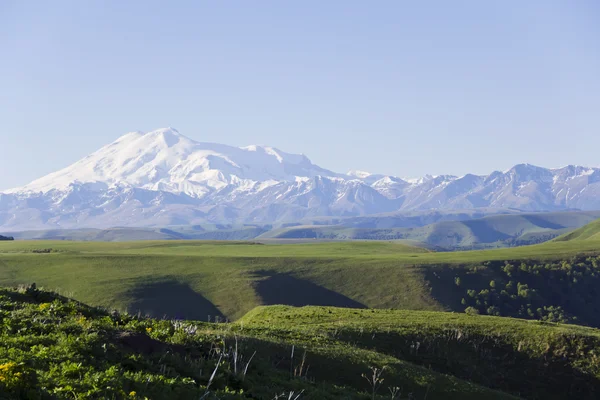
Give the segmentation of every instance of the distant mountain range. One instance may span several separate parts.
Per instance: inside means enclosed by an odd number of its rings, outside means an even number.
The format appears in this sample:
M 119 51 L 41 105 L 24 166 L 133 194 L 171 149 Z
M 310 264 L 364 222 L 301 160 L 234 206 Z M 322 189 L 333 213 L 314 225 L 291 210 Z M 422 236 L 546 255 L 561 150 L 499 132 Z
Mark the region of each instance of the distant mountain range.
M 600 169 L 574 166 L 557 169 L 548 169 L 526 164 L 517 165 L 505 172 L 496 171 L 487 176 L 469 175 L 458 177 L 449 175 L 433 176 L 412 180 L 357 171 L 338 173 L 316 166 L 305 155 L 289 154 L 268 146 L 235 147 L 218 144 L 196 142 L 184 136 L 174 129 L 168 128 L 147 133 L 131 132 L 70 166 L 26 185 L 0 194 L 0 231 L 43 229 L 104 228 L 117 226 L 148 227 L 208 224 L 279 224 L 320 217 L 356 217 L 382 214 L 473 209 L 512 209 L 521 211 L 600 210 Z

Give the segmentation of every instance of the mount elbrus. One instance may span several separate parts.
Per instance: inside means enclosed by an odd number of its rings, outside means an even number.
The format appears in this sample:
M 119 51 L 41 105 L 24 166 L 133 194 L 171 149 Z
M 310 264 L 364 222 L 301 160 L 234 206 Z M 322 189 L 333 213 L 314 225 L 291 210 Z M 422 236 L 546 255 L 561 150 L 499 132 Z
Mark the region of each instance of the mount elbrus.
M 247 223 L 266 224 L 322 216 L 358 216 L 392 212 L 486 208 L 513 208 L 528 211 L 578 209 L 587 210 L 600 209 L 600 169 L 572 166 L 556 169 L 548 169 L 520 163 L 506 172 L 494 172 L 487 176 L 467 175 L 460 177 L 447 175 L 426 177 L 414 180 L 362 172 L 337 173 L 317 166 L 303 155 L 290 154 L 268 146 L 237 147 L 192 141 L 171 127 L 146 133 L 138 132 L 129 133 L 72 165 L 21 187 L 0 194 L 0 229 L 9 230 L 124 226 L 153 226 L 190 225 L 206 223 Z

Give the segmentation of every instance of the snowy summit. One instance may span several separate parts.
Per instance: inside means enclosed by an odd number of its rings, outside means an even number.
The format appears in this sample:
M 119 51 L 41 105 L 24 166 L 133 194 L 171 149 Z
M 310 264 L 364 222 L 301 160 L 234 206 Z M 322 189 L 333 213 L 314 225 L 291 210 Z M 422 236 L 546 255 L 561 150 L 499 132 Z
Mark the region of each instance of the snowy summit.
M 192 140 L 172 128 L 165 128 L 146 133 L 132 131 L 87 157 L 64 169 L 37 180 L 21 188 L 10 190 L 6 193 L 39 192 L 45 193 L 55 189 L 65 189 L 75 183 L 93 184 L 97 187 L 126 186 L 157 191 L 166 191 L 200 197 L 213 190 L 219 190 L 231 184 L 250 183 L 270 181 L 294 181 L 296 177 L 337 176 L 336 174 L 313 165 L 305 156 L 286 153 L 271 147 L 253 145 L 241 148 L 211 143 L 201 143 Z
M 486 208 L 513 208 L 528 211 L 578 209 L 589 210 L 600 209 L 600 169 L 576 166 L 548 169 L 523 163 L 503 172 L 497 171 L 485 176 L 469 174 L 459 177 L 447 175 L 432 176 L 411 180 L 359 171 L 340 174 L 317 166 L 303 155 L 286 153 L 273 147 L 255 145 L 243 147 L 197 142 L 181 134 L 172 127 L 146 133 L 131 132 L 66 168 L 34 181 L 25 186 L 0 193 L 0 229 L 8 231 L 34 229 L 127 226 L 161 226 L 212 223 L 265 223 L 297 221 L 304 218 L 327 216 L 355 216 L 394 212 Z

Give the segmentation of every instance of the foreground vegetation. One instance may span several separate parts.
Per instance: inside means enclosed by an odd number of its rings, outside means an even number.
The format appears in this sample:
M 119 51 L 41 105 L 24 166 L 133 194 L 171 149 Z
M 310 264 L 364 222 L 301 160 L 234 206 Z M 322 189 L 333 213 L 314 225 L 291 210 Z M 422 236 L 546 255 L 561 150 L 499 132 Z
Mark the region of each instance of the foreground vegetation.
M 239 321 L 247 332 L 302 344 L 325 342 L 330 346 L 339 345 L 348 352 L 364 349 L 387 355 L 480 384 L 530 399 L 593 399 L 600 394 L 600 361 L 597 356 L 600 343 L 600 330 L 584 327 L 514 319 L 449 313 L 388 310 L 358 310 L 318 307 L 293 308 L 282 306 L 258 307 Z
M 0 290 L 0 398 L 43 399 L 315 399 L 592 399 L 600 397 L 600 331 L 579 325 L 599 326 L 600 243 L 588 226 L 577 234 L 540 245 L 500 250 L 440 253 L 399 243 L 371 242 L 266 245 L 248 242 L 214 242 L 168 241 L 115 243 L 31 242 L 3 242 L 0 246 L 0 285 L 12 287 L 30 281 L 59 292 L 63 295 L 37 289 L 35 285 Z M 87 306 L 69 297 L 94 305 Z
M 157 320 L 100 310 L 30 286 L 24 289 L 0 289 L 0 394 L 1 398 L 38 399 L 263 399 L 465 399 L 508 399 L 512 396 L 410 363 L 385 352 L 380 352 L 365 345 L 352 345 L 345 339 L 325 331 L 293 332 L 295 314 L 276 308 L 263 319 L 264 309 L 235 324 L 223 324 L 170 320 Z M 371 376 L 380 373 L 372 386 L 360 375 Z M 322 309 L 310 313 L 334 313 L 337 309 Z M 275 316 L 281 319 L 276 325 L 272 323 Z
M 101 310 L 31 286 L 18 289 L 0 289 L 0 392 L 5 398 L 38 399 L 244 399 L 515 399 L 595 399 L 600 392 L 600 330 L 578 326 L 450 313 L 386 310 L 367 310 L 324 307 L 259 307 L 234 323 L 214 323 L 174 320 L 159 320 Z

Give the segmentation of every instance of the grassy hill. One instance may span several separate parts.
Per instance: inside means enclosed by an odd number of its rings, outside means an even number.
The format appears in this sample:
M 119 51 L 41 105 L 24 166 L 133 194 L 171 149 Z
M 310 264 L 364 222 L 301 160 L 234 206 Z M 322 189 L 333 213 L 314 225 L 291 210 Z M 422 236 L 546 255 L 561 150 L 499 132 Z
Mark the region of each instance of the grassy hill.
M 495 215 L 472 219 L 437 222 L 429 225 L 406 228 L 377 228 L 349 227 L 345 225 L 327 226 L 297 226 L 278 229 L 267 232 L 261 235 L 258 239 L 305 239 L 309 238 L 318 239 L 343 240 L 407 240 L 424 243 L 429 246 L 446 249 L 464 249 L 514 246 L 540 243 L 551 239 L 571 230 L 582 226 L 600 217 L 600 212 L 578 212 L 567 212 Z
M 0 289 L 0 392 L 3 398 L 48 399 L 249 399 L 462 399 L 595 399 L 600 391 L 600 362 L 595 355 L 600 351 L 600 333 L 597 329 L 503 318 L 432 312 L 346 309 L 325 307 L 258 307 L 234 323 L 214 323 L 174 320 L 159 320 L 104 311 L 34 287 L 23 287 L 19 289 Z M 371 377 L 374 369 L 381 372 L 375 391 L 364 377 Z
M 600 220 L 596 220 L 574 231 L 567 234 L 561 236 L 555 239 L 557 241 L 569 241 L 592 240 L 600 240 Z
M 597 267 L 600 243 L 593 240 L 566 242 L 551 242 L 538 245 L 506 249 L 440 253 L 392 242 L 346 242 L 270 245 L 245 242 L 159 241 L 104 243 L 100 242 L 30 241 L 1 242 L 0 247 L 0 285 L 11 286 L 33 282 L 92 305 L 147 314 L 156 317 L 166 316 L 200 320 L 238 319 L 256 306 L 282 304 L 298 306 L 310 305 L 361 308 L 386 308 L 462 312 L 466 309 L 486 314 L 564 321 L 597 326 L 600 313 L 600 297 L 594 294 L 600 278 Z
M 387 310 L 359 310 L 319 307 L 294 308 L 282 306 L 256 308 L 238 322 L 254 335 L 261 334 L 303 344 L 333 340 L 347 350 L 359 348 L 372 351 L 468 380 L 491 388 L 495 388 L 527 398 L 593 398 L 600 388 L 597 377 L 600 365 L 594 356 L 595 348 L 600 342 L 600 331 L 577 326 L 561 325 L 494 317 L 471 316 L 451 313 Z

